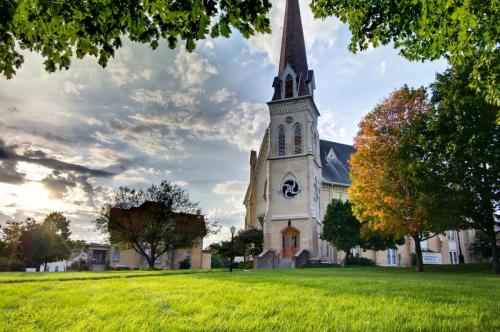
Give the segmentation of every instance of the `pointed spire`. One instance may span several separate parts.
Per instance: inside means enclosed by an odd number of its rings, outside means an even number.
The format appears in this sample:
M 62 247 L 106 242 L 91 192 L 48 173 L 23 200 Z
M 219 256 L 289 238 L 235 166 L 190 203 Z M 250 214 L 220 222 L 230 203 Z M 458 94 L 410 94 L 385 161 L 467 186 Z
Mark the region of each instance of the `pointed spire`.
M 286 0 L 286 7 L 283 31 L 278 77 L 282 73 L 288 63 L 298 75 L 302 75 L 304 79 L 307 75 L 308 69 L 304 37 L 298 0 Z
M 299 0 L 286 0 L 286 6 L 283 30 L 281 51 L 278 75 L 274 80 L 273 84 L 274 90 L 273 101 L 278 100 L 285 99 L 284 92 L 284 84 L 282 75 L 288 65 L 292 68 L 296 75 L 296 83 L 293 84 L 296 89 L 293 95 L 300 96 L 313 95 L 314 83 L 313 72 L 308 70 L 306 51 L 299 4 Z

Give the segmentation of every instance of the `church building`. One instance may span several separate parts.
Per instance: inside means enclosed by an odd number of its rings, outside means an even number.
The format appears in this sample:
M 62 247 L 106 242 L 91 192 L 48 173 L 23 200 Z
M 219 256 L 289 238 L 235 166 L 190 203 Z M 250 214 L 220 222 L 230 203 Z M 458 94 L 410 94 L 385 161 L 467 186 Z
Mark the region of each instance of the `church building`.
M 343 257 L 343 253 L 339 252 L 331 245 L 320 239 L 323 217 L 327 206 L 332 199 L 347 199 L 347 190 L 351 183 L 349 176 L 349 157 L 356 150 L 352 146 L 320 139 L 317 127 L 320 120 L 320 112 L 315 104 L 314 95 L 315 86 L 314 73 L 308 66 L 304 37 L 298 0 L 287 0 L 278 73 L 273 82 L 274 93 L 272 99 L 268 104 L 270 118 L 269 125 L 265 132 L 259 152 L 251 151 L 250 160 L 250 180 L 244 201 L 246 209 L 245 229 L 253 228 L 262 229 L 264 234 L 264 252 L 253 261 L 256 268 L 283 268 L 298 267 L 309 261 L 339 263 Z M 408 239 L 399 249 L 380 252 L 355 250 L 354 255 L 363 256 L 371 259 L 380 265 L 398 265 L 409 266 L 411 263 L 412 241 Z M 423 246 L 434 252 L 449 251 L 449 255 L 441 255 L 441 263 L 453 263 L 457 256 L 456 242 L 447 241 L 449 237 L 441 235 L 430 240 Z M 461 241 L 467 241 L 465 233 Z

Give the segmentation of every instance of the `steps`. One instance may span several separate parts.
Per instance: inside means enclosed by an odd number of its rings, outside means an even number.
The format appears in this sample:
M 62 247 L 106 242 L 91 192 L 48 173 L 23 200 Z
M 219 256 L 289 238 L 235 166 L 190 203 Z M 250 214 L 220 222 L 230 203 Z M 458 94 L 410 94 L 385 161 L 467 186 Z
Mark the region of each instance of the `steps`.
M 279 262 L 279 265 L 275 268 L 278 269 L 290 269 L 295 267 L 295 266 L 294 262 L 292 258 L 281 258 Z

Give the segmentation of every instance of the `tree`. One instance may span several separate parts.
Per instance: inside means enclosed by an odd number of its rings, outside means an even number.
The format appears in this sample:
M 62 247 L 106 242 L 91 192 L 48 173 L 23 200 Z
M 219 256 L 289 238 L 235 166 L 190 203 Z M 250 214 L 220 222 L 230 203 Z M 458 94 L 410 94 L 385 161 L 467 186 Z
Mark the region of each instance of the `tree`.
M 99 0 L 85 1 L 63 0 L 54 1 L 40 0 L 0 0 L 0 71 L 6 78 L 12 78 L 25 60 L 18 49 L 25 49 L 41 54 L 45 59 L 45 69 L 49 72 L 69 68 L 73 54 L 80 59 L 88 55 L 97 57 L 100 65 L 105 67 L 108 61 L 122 45 L 123 35 L 135 42 L 148 44 L 155 50 L 164 39 L 171 49 L 177 46 L 179 40 L 185 41 L 187 51 L 194 51 L 197 42 L 208 37 L 229 37 L 234 27 L 246 38 L 258 33 L 270 33 L 270 22 L 266 16 L 271 7 L 270 0 L 183 0 L 177 1 L 155 0 L 140 1 L 120 0 Z
M 433 60 L 445 57 L 454 66 L 458 66 L 469 60 L 473 60 L 473 69 L 470 73 L 470 83 L 472 87 L 486 97 L 487 101 L 498 106 L 500 102 L 500 93 L 498 87 L 498 79 L 500 67 L 499 51 L 500 35 L 498 31 L 498 22 L 499 8 L 498 1 L 455 1 L 439 0 L 427 1 L 423 0 L 403 1 L 377 0 L 313 0 L 310 6 L 316 18 L 324 18 L 335 15 L 344 23 L 348 23 L 352 35 L 349 49 L 353 52 L 365 50 L 372 46 L 386 45 L 392 42 L 396 49 L 400 49 L 400 54 L 410 60 L 416 61 Z
M 329 204 L 323 220 L 323 230 L 321 238 L 345 252 L 345 257 L 343 263 L 344 267 L 349 264 L 350 250 L 357 245 L 366 250 L 385 250 L 389 248 L 396 248 L 396 244 L 402 244 L 404 239 L 397 239 L 380 231 L 375 231 L 369 228 L 367 223 L 360 223 L 357 218 L 353 215 L 351 202 L 334 199 Z
M 71 239 L 67 241 L 67 242 L 72 252 L 80 252 L 85 250 L 86 243 L 85 240 L 71 240 Z
M 52 228 L 42 224 L 37 223 L 34 219 L 28 218 L 25 222 L 21 223 L 9 221 L 3 229 L 4 236 L 6 245 L 9 252 L 9 257 L 12 257 L 10 264 L 14 264 L 16 262 L 12 259 L 16 258 L 26 266 L 39 268 L 41 264 L 47 265 L 48 262 L 63 260 L 69 256 L 70 251 L 65 239 Z
M 62 212 L 51 212 L 44 218 L 43 226 L 51 229 L 55 232 L 60 234 L 67 242 L 70 238 L 71 233 L 69 229 L 70 221 L 64 216 Z
M 483 259 L 492 259 L 492 254 L 491 247 L 490 238 L 488 234 L 482 231 L 476 231 L 476 237 L 474 241 L 470 245 L 470 249 L 473 255 L 478 258 Z M 497 243 L 497 256 L 500 256 L 500 244 L 500 239 Z
M 437 76 L 432 88 L 433 94 L 431 100 L 434 107 L 431 114 L 419 132 L 421 136 L 422 149 L 426 151 L 425 165 L 431 177 L 444 179 L 441 183 L 434 184 L 434 189 L 439 192 L 453 188 L 455 202 L 453 209 L 459 211 L 459 222 L 467 227 L 483 231 L 489 238 L 493 269 L 494 273 L 500 273 L 496 227 L 500 226 L 499 214 L 500 208 L 500 127 L 496 122 L 498 107 L 489 104 L 484 97 L 468 86 L 468 79 L 473 69 L 473 62 L 462 66 L 456 66 Z
M 325 240 L 335 246 L 340 250 L 344 251 L 345 255 L 343 265 L 347 266 L 349 260 L 350 250 L 361 243 L 360 234 L 361 225 L 352 213 L 350 201 L 345 201 L 333 199 L 327 207 L 323 222 L 323 231 L 321 235 L 321 239 Z
M 256 256 L 262 253 L 263 249 L 263 230 L 255 229 L 251 228 L 253 229 L 240 230 L 234 239 L 234 246 L 239 250 L 237 251 L 242 251 L 244 256 Z M 240 250 L 239 248 L 243 248 Z
M 412 90 L 406 86 L 394 92 L 365 117 L 360 124 L 360 129 L 355 138 L 356 151 L 350 158 L 352 185 L 349 189 L 349 196 L 352 203 L 354 215 L 362 222 L 366 222 L 372 230 L 380 230 L 397 238 L 408 235 L 413 239 L 417 263 L 416 268 L 418 272 L 423 271 L 422 253 L 420 242 L 449 228 L 449 224 L 456 221 L 454 214 L 447 214 L 453 196 L 449 189 L 439 194 L 432 190 L 433 182 L 440 179 L 426 178 L 421 158 L 415 151 L 419 148 L 418 137 L 415 133 L 415 129 L 431 110 L 424 89 Z
M 150 268 L 154 268 L 155 260 L 168 251 L 173 255 L 175 249 L 192 247 L 198 240 L 206 235 L 209 230 L 202 215 L 197 215 L 198 203 L 191 201 L 187 191 L 181 187 L 164 180 L 159 186 L 153 185 L 144 191 L 120 187 L 116 193 L 111 203 L 105 204 L 101 209 L 100 215 L 95 221 L 96 227 L 101 231 L 109 234 L 111 243 L 115 243 L 125 248 L 131 248 L 145 258 Z M 173 257 L 169 260 L 173 263 Z

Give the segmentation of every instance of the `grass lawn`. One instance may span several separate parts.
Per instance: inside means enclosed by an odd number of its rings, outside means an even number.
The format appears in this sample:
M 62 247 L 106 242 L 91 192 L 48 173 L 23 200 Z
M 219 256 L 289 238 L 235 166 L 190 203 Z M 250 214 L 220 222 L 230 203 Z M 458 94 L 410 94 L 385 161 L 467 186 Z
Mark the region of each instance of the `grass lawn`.
M 58 274 L 0 274 L 0 331 L 166 331 L 208 330 L 219 331 L 500 331 L 500 277 L 486 273 L 456 270 L 415 273 L 407 269 L 375 268 L 317 268 L 290 270 L 215 272 L 196 271 L 186 274 L 171 272 L 114 272 L 92 273 L 61 273 L 67 280 L 49 280 Z M 30 281 L 25 278 L 38 278 L 46 280 Z

